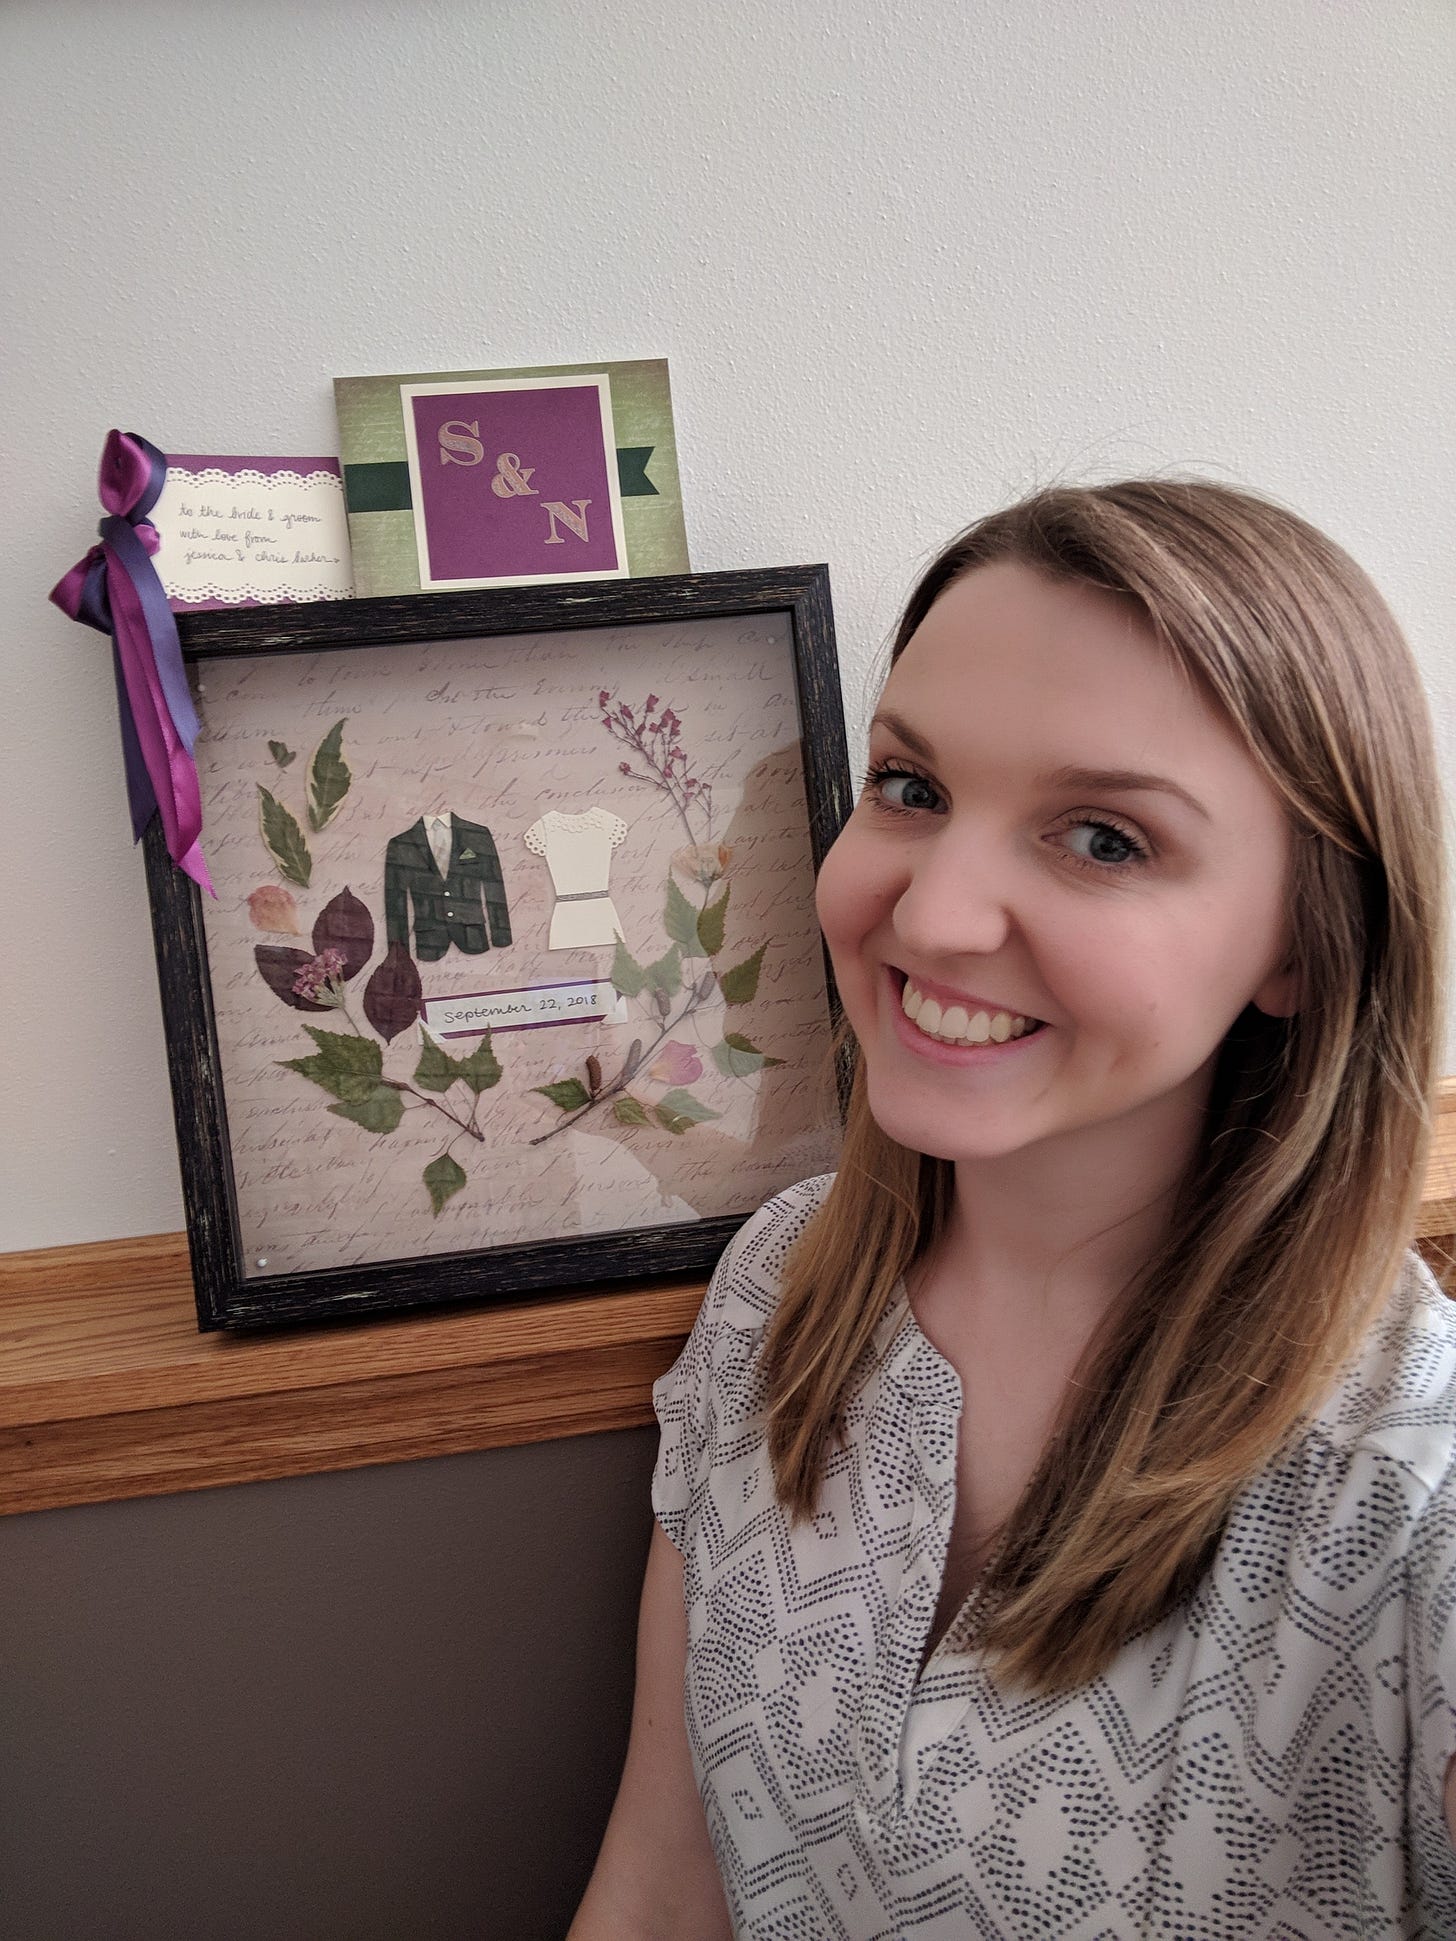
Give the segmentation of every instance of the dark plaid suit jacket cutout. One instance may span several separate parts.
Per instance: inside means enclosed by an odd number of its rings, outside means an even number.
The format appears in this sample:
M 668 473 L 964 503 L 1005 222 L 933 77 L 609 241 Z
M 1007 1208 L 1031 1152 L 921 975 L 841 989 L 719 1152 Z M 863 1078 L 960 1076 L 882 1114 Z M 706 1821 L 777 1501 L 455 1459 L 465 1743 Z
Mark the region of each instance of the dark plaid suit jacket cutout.
M 410 828 L 391 838 L 386 847 L 384 905 L 387 942 L 410 946 L 410 903 L 413 899 L 414 940 L 413 955 L 423 962 L 438 960 L 452 946 L 471 956 L 512 943 L 507 901 L 496 847 L 490 830 L 452 815 L 453 840 L 448 870 L 442 877 L 431 850 L 423 816 Z

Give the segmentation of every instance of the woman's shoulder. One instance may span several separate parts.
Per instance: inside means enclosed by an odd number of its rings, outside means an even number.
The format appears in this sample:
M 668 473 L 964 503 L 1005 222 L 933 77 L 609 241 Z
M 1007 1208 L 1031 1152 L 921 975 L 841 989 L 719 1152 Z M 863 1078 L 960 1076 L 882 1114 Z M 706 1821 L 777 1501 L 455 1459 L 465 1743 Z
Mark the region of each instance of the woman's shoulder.
M 745 1222 L 728 1244 L 715 1269 L 704 1308 L 730 1327 L 763 1329 L 777 1307 L 787 1255 L 826 1199 L 835 1175 L 827 1173 L 798 1182 L 773 1197 Z
M 1403 1469 L 1418 1490 L 1432 1491 L 1446 1478 L 1456 1456 L 1456 1303 L 1444 1294 L 1426 1262 L 1414 1249 L 1408 1250 L 1391 1294 L 1369 1330 L 1365 1340 L 1316 1418 L 1316 1428 L 1328 1445 L 1352 1458 L 1357 1451 L 1382 1457 Z

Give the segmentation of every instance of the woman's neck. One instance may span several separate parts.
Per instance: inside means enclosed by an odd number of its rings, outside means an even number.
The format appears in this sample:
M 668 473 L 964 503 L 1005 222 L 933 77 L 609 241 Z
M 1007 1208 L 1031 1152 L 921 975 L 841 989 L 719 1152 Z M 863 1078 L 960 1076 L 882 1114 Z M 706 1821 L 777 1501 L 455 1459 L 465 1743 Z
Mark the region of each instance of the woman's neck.
M 1185 1099 L 1160 1103 L 1175 1107 L 1071 1133 L 1003 1157 L 957 1162 L 954 1195 L 947 1226 L 934 1253 L 942 1301 L 958 1283 L 974 1291 L 977 1302 L 1028 1314 L 1035 1309 L 1091 1313 L 1091 1326 L 1152 1257 L 1166 1235 L 1180 1184 L 1195 1154 L 1203 1126 L 1203 1108 Z

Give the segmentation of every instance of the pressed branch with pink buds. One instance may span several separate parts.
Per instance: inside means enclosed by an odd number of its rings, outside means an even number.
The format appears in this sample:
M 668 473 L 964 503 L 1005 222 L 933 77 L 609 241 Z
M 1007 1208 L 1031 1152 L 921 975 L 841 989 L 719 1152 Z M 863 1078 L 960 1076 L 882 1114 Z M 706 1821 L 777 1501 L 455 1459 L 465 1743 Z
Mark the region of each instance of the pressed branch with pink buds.
M 739 1031 L 725 1031 L 717 1044 L 700 1035 L 707 1007 L 719 1001 L 727 1009 L 751 1004 L 757 993 L 766 942 L 733 967 L 721 970 L 731 889 L 726 879 L 734 851 L 712 840 L 712 787 L 694 774 L 682 746 L 680 717 L 651 693 L 638 711 L 603 688 L 597 696 L 603 727 L 638 758 L 618 764 L 623 777 L 648 783 L 669 796 L 689 837 L 688 845 L 672 854 L 662 912 L 667 949 L 652 962 L 639 962 L 618 935 L 610 982 L 622 1000 L 640 1005 L 639 1029 L 620 1071 L 608 1079 L 597 1055 L 587 1057 L 580 1075 L 566 1074 L 532 1089 L 549 1100 L 562 1116 L 529 1144 L 538 1147 L 592 1114 L 608 1110 L 619 1128 L 656 1128 L 678 1137 L 724 1115 L 688 1088 L 708 1076 L 702 1050 L 722 1077 L 742 1081 L 785 1061 L 767 1053 Z M 634 1089 L 642 1080 L 667 1088 L 656 1097 Z M 673 874 L 698 887 L 700 901 L 693 903 Z M 688 1027 L 700 1042 L 674 1035 Z
M 619 772 L 629 779 L 645 782 L 667 795 L 674 805 L 693 845 L 712 840 L 712 785 L 691 773 L 691 765 L 681 742 L 681 722 L 675 711 L 650 693 L 637 711 L 624 701 L 615 701 L 612 692 L 603 688 L 598 696 L 602 724 L 611 736 L 633 751 L 638 761 L 620 761 Z

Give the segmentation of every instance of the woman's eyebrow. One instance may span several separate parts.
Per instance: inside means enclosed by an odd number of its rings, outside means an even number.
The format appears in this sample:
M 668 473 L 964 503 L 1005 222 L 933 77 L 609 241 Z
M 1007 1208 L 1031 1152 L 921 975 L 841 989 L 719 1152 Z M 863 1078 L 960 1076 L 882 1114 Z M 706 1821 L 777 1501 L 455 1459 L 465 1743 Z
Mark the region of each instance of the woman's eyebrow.
M 1161 792 L 1177 798 L 1204 820 L 1211 820 L 1208 809 L 1174 780 L 1148 772 L 1067 765 L 1038 777 L 1036 786 L 1045 789 L 1073 788 L 1095 790 Z M 870 727 L 879 727 L 891 733 L 919 758 L 933 765 L 936 759 L 932 745 L 902 717 L 890 710 L 879 710 L 874 717 Z
M 1066 766 L 1039 777 L 1039 785 L 1050 788 L 1084 788 L 1096 790 L 1163 792 L 1180 800 L 1205 821 L 1211 820 L 1209 812 L 1193 795 L 1171 779 L 1143 771 Z
M 933 763 L 935 759 L 934 752 L 929 742 L 906 722 L 903 718 L 891 710 L 881 709 L 875 713 L 870 724 L 871 731 L 878 727 L 887 731 L 900 741 L 915 755 L 928 763 Z

